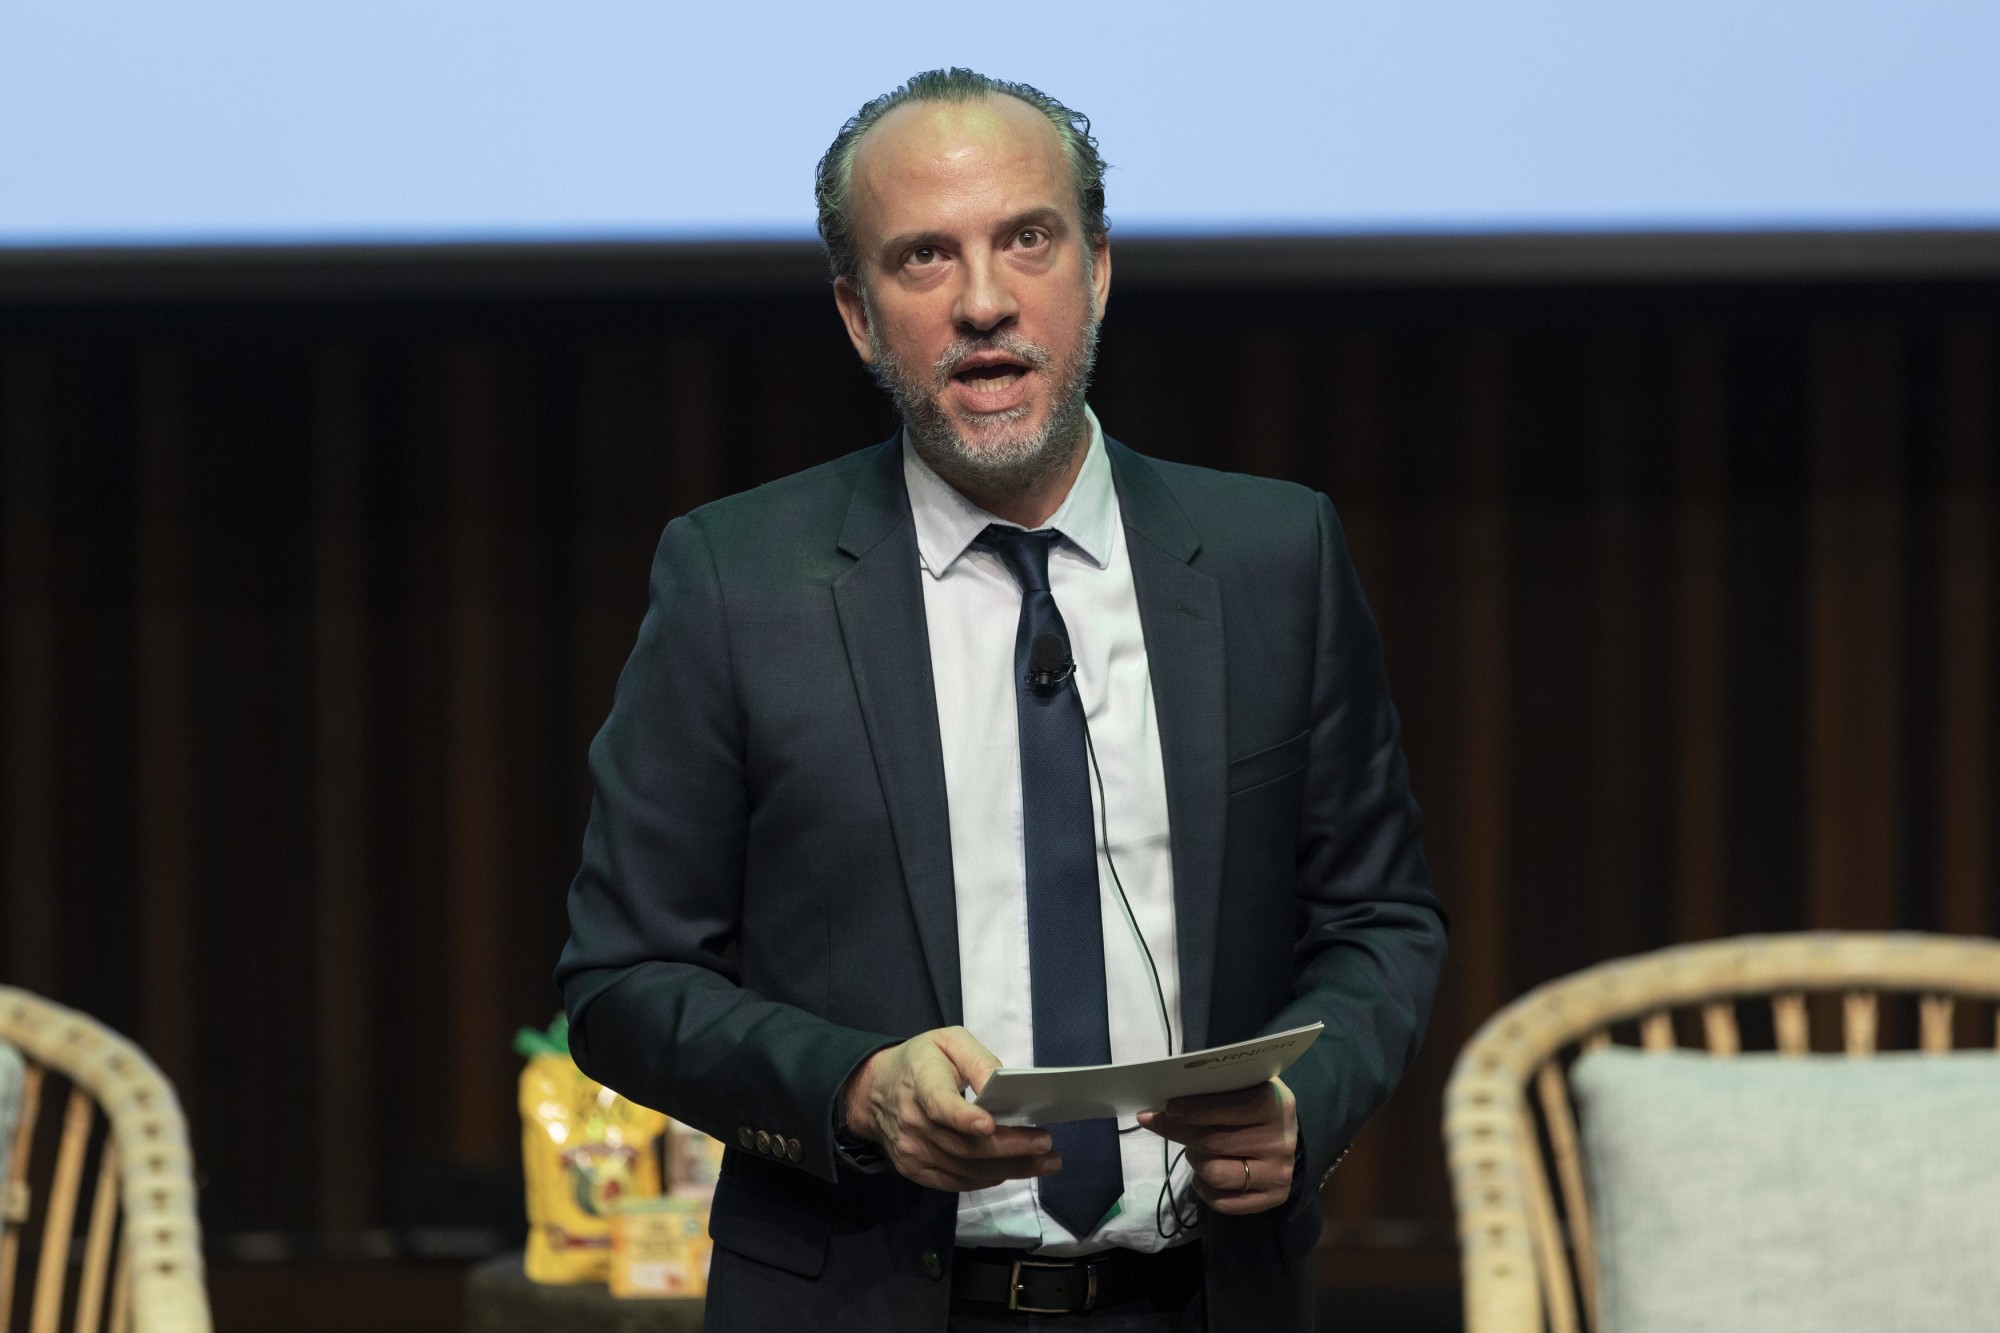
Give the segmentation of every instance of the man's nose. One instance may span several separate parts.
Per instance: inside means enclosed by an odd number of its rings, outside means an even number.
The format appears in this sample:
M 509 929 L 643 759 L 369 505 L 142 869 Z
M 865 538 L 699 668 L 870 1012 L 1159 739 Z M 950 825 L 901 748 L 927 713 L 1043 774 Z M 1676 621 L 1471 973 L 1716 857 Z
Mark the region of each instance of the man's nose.
M 961 271 L 964 275 L 953 314 L 955 322 L 963 329 L 971 332 L 990 333 L 1013 321 L 1018 314 L 1018 303 L 1001 267 L 992 255 L 969 255 L 963 263 Z

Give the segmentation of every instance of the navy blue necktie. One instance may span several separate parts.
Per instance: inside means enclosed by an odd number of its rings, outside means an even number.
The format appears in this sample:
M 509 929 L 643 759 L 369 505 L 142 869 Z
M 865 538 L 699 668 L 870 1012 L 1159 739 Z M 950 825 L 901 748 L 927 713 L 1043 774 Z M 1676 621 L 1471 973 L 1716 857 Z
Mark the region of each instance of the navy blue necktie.
M 976 543 L 1001 556 L 1023 593 L 1014 654 L 1021 769 L 1034 1053 L 1037 1067 L 1106 1064 L 1111 1060 L 1096 852 L 1082 704 L 1067 670 L 1048 672 L 1048 664 L 1072 662 L 1068 633 L 1049 588 L 1048 559 L 1054 533 L 989 526 Z M 1078 1238 L 1091 1234 L 1123 1195 L 1120 1147 L 1115 1120 L 1101 1119 L 1050 1125 L 1054 1150 L 1064 1159 L 1062 1171 L 1037 1182 L 1043 1208 Z M 1061 642 L 1060 658 L 1045 644 L 1031 681 L 1030 653 L 1038 638 L 1052 635 Z

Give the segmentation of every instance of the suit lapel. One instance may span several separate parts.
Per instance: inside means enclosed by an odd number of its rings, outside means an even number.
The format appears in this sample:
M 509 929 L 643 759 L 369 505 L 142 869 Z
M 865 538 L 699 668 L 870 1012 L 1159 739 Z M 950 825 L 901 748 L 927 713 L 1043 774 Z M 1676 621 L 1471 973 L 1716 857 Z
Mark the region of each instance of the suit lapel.
M 893 439 L 869 453 L 851 500 L 839 545 L 856 563 L 835 581 L 833 591 L 844 642 L 939 1012 L 947 1026 L 963 1021 L 948 805 L 915 532 L 902 477 L 900 443 Z
M 948 806 L 914 526 L 902 480 L 900 443 L 893 439 L 871 452 L 857 480 L 839 545 L 856 563 L 833 584 L 836 610 L 939 1012 L 948 1026 L 963 1021 Z M 1184 1049 L 1207 1045 L 1214 972 L 1213 946 L 1220 910 L 1227 757 L 1225 656 L 1220 589 L 1214 580 L 1188 564 L 1200 547 L 1200 538 L 1150 462 L 1106 437 L 1122 511 L 1160 731 L 1172 850 Z
M 1189 566 L 1201 540 L 1151 462 L 1106 437 L 1122 511 L 1160 733 L 1170 829 L 1184 1050 L 1206 1046 L 1214 975 L 1214 942 L 1220 909 L 1227 770 L 1225 650 L 1220 590 L 1215 580 Z

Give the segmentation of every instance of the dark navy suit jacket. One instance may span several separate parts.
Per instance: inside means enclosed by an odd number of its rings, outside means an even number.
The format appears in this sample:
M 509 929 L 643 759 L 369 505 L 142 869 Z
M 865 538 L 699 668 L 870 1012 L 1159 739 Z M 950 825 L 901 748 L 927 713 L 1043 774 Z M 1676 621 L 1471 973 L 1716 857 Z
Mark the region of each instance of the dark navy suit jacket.
M 590 758 L 596 793 L 568 909 L 572 933 L 558 967 L 577 1062 L 598 1080 L 728 1143 L 712 1215 L 711 1330 L 944 1329 L 957 1196 L 842 1166 L 831 1131 L 838 1089 L 868 1052 L 925 1030 L 959 1023 L 962 1011 L 947 800 L 913 521 L 895 440 L 693 511 L 667 526 L 653 567 L 649 610 Z M 1284 1077 L 1296 1095 L 1304 1163 L 1288 1205 L 1250 1217 L 1203 1216 L 1212 1330 L 1309 1329 L 1318 1185 L 1417 1051 L 1444 954 L 1444 917 L 1431 888 L 1377 638 L 1328 500 L 1296 485 L 1149 460 L 1107 438 L 1148 654 L 1167 785 L 1184 1033 L 1189 1050 L 1320 1020 L 1326 1033 Z

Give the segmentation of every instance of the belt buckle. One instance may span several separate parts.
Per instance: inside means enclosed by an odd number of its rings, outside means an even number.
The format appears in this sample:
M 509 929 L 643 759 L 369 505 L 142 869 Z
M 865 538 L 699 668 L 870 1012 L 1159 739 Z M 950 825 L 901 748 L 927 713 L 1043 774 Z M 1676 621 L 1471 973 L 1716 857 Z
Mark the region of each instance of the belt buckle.
M 1026 1268 L 1059 1271 L 1078 1266 L 1075 1261 L 1038 1261 L 1026 1258 L 1013 1260 L 1009 1281 L 1007 1307 L 1010 1311 L 1032 1313 L 1070 1313 L 1094 1308 L 1097 1292 L 1097 1274 L 1095 1268 L 1087 1261 L 1080 1262 L 1086 1274 L 1086 1292 L 1084 1302 L 1078 1307 L 1034 1307 L 1020 1303 L 1022 1270 Z

